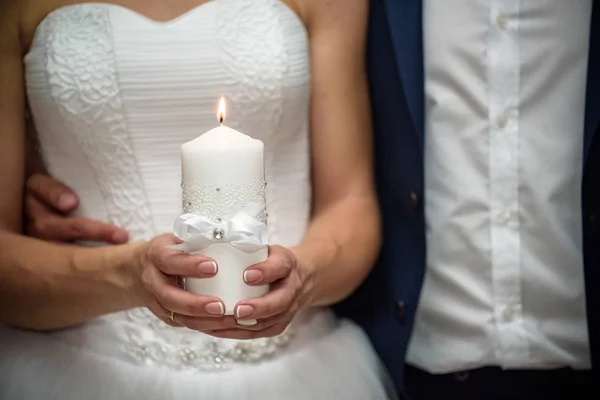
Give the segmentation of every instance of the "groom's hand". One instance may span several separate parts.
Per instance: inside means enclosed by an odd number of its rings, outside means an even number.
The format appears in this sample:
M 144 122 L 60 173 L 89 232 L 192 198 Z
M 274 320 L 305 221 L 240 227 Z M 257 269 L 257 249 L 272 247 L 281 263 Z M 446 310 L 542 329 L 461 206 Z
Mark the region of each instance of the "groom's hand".
M 68 216 L 71 212 L 75 211 L 79 205 L 79 200 L 77 196 L 69 187 L 49 176 L 42 173 L 33 173 L 28 179 L 26 187 L 25 202 L 26 233 L 30 236 L 45 240 L 63 242 L 70 242 L 78 240 L 104 242 L 114 244 L 126 243 L 128 239 L 128 233 L 123 228 L 86 218 Z

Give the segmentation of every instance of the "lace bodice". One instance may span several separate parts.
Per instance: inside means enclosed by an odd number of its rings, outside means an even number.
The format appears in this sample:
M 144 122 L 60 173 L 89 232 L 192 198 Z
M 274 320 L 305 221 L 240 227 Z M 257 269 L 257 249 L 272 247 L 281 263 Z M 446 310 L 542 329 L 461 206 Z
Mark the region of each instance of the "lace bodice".
M 278 0 L 215 0 L 204 4 L 169 22 L 159 23 L 120 6 L 94 3 L 67 6 L 51 12 L 38 27 L 30 50 L 25 58 L 27 91 L 44 158 L 51 173 L 71 186 L 81 197 L 79 215 L 112 222 L 127 228 L 133 240 L 143 240 L 171 230 L 174 219 L 182 213 L 180 165 L 180 145 L 216 126 L 215 107 L 220 95 L 228 98 L 228 125 L 265 142 L 269 242 L 290 246 L 298 243 L 307 225 L 310 202 L 308 132 L 309 76 L 308 42 L 304 25 L 289 8 Z M 173 366 L 196 365 L 208 355 L 210 360 L 230 358 L 236 354 L 254 358 L 257 348 L 240 347 L 234 342 L 214 341 L 167 327 L 143 309 L 101 318 L 79 331 L 61 334 L 66 339 L 91 333 L 100 325 L 114 327 L 127 353 L 143 360 L 162 360 Z M 259 352 L 286 342 L 287 337 L 257 343 Z

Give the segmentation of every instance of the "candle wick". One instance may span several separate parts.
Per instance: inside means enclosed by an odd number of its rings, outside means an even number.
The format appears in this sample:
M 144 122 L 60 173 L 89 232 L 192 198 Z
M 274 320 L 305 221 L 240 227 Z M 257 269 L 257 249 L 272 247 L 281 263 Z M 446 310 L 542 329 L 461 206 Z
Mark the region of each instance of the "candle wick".
M 220 117 L 219 121 L 221 126 L 223 126 L 224 119 L 222 118 L 224 117 Z

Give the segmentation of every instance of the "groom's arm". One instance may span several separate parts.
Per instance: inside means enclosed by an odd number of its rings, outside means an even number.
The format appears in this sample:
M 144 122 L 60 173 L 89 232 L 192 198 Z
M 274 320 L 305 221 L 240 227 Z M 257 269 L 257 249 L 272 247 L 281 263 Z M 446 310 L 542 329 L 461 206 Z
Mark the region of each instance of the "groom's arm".
M 70 188 L 52 177 L 46 171 L 39 149 L 37 134 L 30 112 L 26 111 L 25 115 L 26 131 L 26 169 L 27 179 L 24 197 L 24 221 L 25 230 L 28 235 L 39 239 L 62 242 L 71 242 L 76 240 L 95 241 L 116 244 L 125 243 L 128 239 L 128 235 L 125 230 L 116 226 L 91 219 L 74 217 L 68 215 L 76 210 L 79 205 L 79 198 Z
M 92 219 L 72 216 L 71 213 L 75 211 L 79 205 L 79 199 L 76 193 L 64 184 L 43 172 L 35 172 L 27 178 L 24 202 L 24 215 L 26 231 L 28 235 L 39 239 L 60 242 L 87 241 L 104 242 L 112 244 L 120 244 L 128 241 L 128 232 L 122 228 Z

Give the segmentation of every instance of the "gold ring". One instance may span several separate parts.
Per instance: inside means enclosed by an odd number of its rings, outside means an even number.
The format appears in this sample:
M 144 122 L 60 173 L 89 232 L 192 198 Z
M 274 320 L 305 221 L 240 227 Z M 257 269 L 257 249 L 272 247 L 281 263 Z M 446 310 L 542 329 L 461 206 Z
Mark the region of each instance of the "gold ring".
M 175 316 L 175 314 L 172 310 L 170 313 L 170 318 L 173 323 L 177 324 L 177 323 L 174 318 Z

